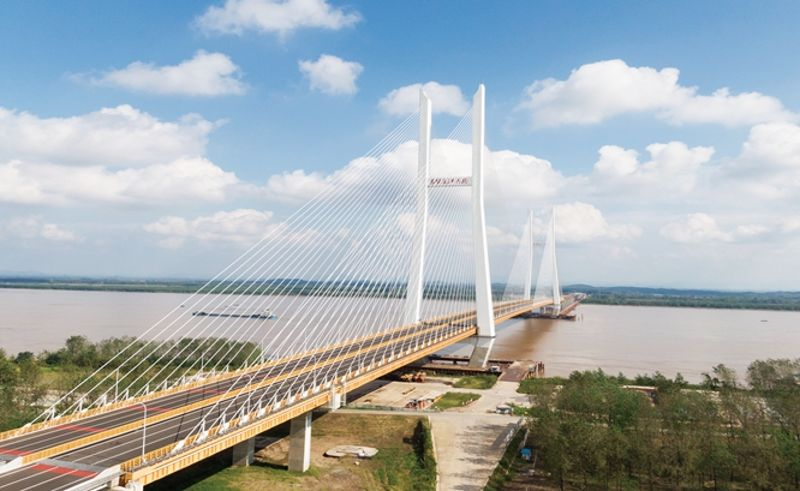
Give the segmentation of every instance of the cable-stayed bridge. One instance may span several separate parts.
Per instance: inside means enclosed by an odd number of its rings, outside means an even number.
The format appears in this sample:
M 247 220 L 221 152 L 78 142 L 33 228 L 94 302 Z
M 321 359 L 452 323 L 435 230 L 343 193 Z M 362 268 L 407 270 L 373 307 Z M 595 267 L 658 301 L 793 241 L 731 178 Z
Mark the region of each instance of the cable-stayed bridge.
M 338 409 L 349 392 L 379 377 L 457 343 L 472 343 L 471 365 L 486 364 L 499 323 L 540 309 L 555 316 L 574 301 L 562 298 L 556 257 L 554 213 L 546 227 L 530 213 L 519 237 L 498 241 L 486 224 L 485 187 L 487 164 L 484 127 L 485 92 L 481 85 L 468 112 L 445 139 L 431 139 L 431 101 L 421 92 L 420 110 L 396 127 L 371 151 L 332 176 L 302 175 L 315 196 L 194 294 L 41 413 L 27 426 L 0 434 L 0 490 L 88 490 L 122 486 L 134 490 L 231 447 L 235 463 L 252 460 L 254 436 L 287 421 L 291 426 L 289 468 L 304 471 L 309 465 L 311 411 L 320 408 Z M 492 282 L 489 248 L 500 248 L 508 271 L 502 282 Z M 276 195 L 294 196 L 288 179 L 273 183 Z M 535 241 L 536 229 L 545 234 L 544 242 Z

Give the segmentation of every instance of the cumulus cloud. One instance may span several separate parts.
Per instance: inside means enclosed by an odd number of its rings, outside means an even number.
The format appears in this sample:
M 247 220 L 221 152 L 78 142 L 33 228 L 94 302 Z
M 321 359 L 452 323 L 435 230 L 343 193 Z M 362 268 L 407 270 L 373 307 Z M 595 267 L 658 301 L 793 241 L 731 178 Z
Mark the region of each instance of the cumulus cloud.
M 730 242 L 734 240 L 734 234 L 722 230 L 715 219 L 709 215 L 704 213 L 691 213 L 679 219 L 670 222 L 664 225 L 660 231 L 661 235 L 671 241 L 679 243 L 691 244 L 715 241 Z
M 77 116 L 44 118 L 29 113 L 0 108 L 0 161 L 17 160 L 29 162 L 45 162 L 76 166 L 91 166 L 96 165 L 133 167 L 168 161 L 191 155 L 201 155 L 204 151 L 209 134 L 216 125 L 196 115 L 188 115 L 174 122 L 166 122 L 126 104 Z
M 450 114 L 456 116 L 461 116 L 467 112 L 469 105 L 458 86 L 454 85 L 443 85 L 434 81 L 423 84 L 417 83 L 394 89 L 379 101 L 379 108 L 386 113 L 395 116 L 403 116 L 414 113 L 419 108 L 419 92 L 421 87 L 432 101 L 432 112 Z
M 410 192 L 416 173 L 418 154 L 416 141 L 407 141 L 376 157 L 354 159 L 346 165 L 330 174 L 297 170 L 271 176 L 259 190 L 266 198 L 289 203 L 297 203 L 305 201 L 321 193 L 332 196 L 348 193 L 361 196 L 380 189 L 390 180 L 405 183 L 405 187 L 392 189 L 391 193 Z M 489 169 L 485 182 L 487 200 L 491 204 L 502 202 L 512 206 L 517 203 L 539 202 L 554 197 L 566 182 L 564 176 L 554 169 L 549 161 L 528 155 L 506 150 L 486 152 Z M 470 176 L 472 145 L 449 139 L 433 139 L 431 145 L 431 177 L 449 177 Z M 461 199 L 469 199 L 465 194 Z
M 322 173 L 315 172 L 307 173 L 303 170 L 295 170 L 270 176 L 262 189 L 264 194 L 269 198 L 278 201 L 288 203 L 294 203 L 305 202 L 316 196 L 327 188 L 327 180 Z
M 211 6 L 196 21 L 198 26 L 205 32 L 211 34 L 242 34 L 246 31 L 254 31 L 264 33 L 274 33 L 280 36 L 285 36 L 300 28 L 318 28 L 332 30 L 337 30 L 354 25 L 362 19 L 358 12 L 333 7 L 325 0 L 226 0 L 223 6 Z
M 315 61 L 305 60 L 298 63 L 300 70 L 309 81 L 311 89 L 334 95 L 351 95 L 357 92 L 356 80 L 363 70 L 363 66 L 357 62 L 347 61 L 332 55 L 323 54 Z
M 129 106 L 117 106 L 82 115 L 63 118 L 41 118 L 29 113 L 0 109 L 0 202 L 23 204 L 39 204 L 60 205 L 90 202 L 127 203 L 170 203 L 178 201 L 221 201 L 229 190 L 239 182 L 235 174 L 225 171 L 203 156 L 208 135 L 215 125 L 197 116 L 187 116 L 176 122 L 163 121 Z
M 713 147 L 696 146 L 691 148 L 682 142 L 673 141 L 668 143 L 656 143 L 646 146 L 650 159 L 641 163 L 637 151 L 613 145 L 606 145 L 600 148 L 598 160 L 594 164 L 593 174 L 590 176 L 596 188 L 601 192 L 618 192 L 621 187 L 625 187 L 627 192 L 638 194 L 646 193 L 649 198 L 653 198 L 652 187 L 656 186 L 662 191 L 686 193 L 695 188 L 698 172 L 704 164 L 709 162 L 714 153 Z
M 724 228 L 720 226 L 715 218 L 705 213 L 691 213 L 671 221 L 664 225 L 660 230 L 661 235 L 671 241 L 686 244 L 695 244 L 711 242 L 737 242 L 753 240 L 771 233 L 774 228 L 763 224 L 742 224 L 731 227 Z
M 241 70 L 227 55 L 220 53 L 209 53 L 199 49 L 191 59 L 183 61 L 176 65 L 158 66 L 152 63 L 136 61 L 123 68 L 104 72 L 101 76 L 89 78 L 90 83 L 97 85 L 117 87 L 129 90 L 159 94 L 195 96 L 241 95 L 247 90 L 241 79 Z
M 606 239 L 614 239 L 625 240 L 639 237 L 642 232 L 639 227 L 629 224 L 609 224 L 599 209 L 589 204 L 581 202 L 573 202 L 555 206 L 556 224 L 556 236 L 558 242 L 577 243 Z
M 526 88 L 523 100 L 517 109 L 529 114 L 533 127 L 551 127 L 569 124 L 594 124 L 622 114 L 651 113 L 670 124 L 713 123 L 728 126 L 740 126 L 768 122 L 797 120 L 798 116 L 785 108 L 779 99 L 756 92 L 732 94 L 728 88 L 721 88 L 708 95 L 700 95 L 697 87 L 681 85 L 678 80 L 680 72 L 677 68 L 632 67 L 617 58 L 583 65 L 571 72 L 566 80 L 546 79 L 537 81 Z
M 0 202 L 31 204 L 63 205 L 90 202 L 100 202 L 124 204 L 164 204 L 193 201 L 220 201 L 224 199 L 228 190 L 239 182 L 234 173 L 223 170 L 203 157 L 177 159 L 172 162 L 139 168 L 111 169 L 101 166 L 79 167 L 45 164 L 33 164 L 16 161 L 0 165 Z
M 782 219 L 780 225 L 780 230 L 784 233 L 792 233 L 800 231 L 800 216 L 790 216 Z
M 739 156 L 726 163 L 723 169 L 724 174 L 727 178 L 736 180 L 741 187 L 763 198 L 778 198 L 797 197 L 800 193 L 800 126 L 788 123 L 759 124 L 751 128 L 747 139 L 744 143 Z
M 739 238 L 744 239 L 754 238 L 765 235 L 770 232 L 770 227 L 764 225 L 752 224 L 747 224 L 743 225 L 739 225 L 735 228 L 734 235 Z
M 166 248 L 178 248 L 184 245 L 187 240 L 195 240 L 201 242 L 230 242 L 246 245 L 255 242 L 275 229 L 276 225 L 270 222 L 273 216 L 272 212 L 249 209 L 239 209 L 231 211 L 222 211 L 209 215 L 188 219 L 177 216 L 165 216 L 154 222 L 143 226 L 146 232 L 162 237 L 158 244 Z
M 32 215 L 12 218 L 4 223 L 0 223 L 0 232 L 5 232 L 4 235 L 19 239 L 41 239 L 54 242 L 78 242 L 82 240 L 80 236 L 74 232 L 53 223 L 46 223 L 41 216 Z
M 458 227 L 451 221 L 447 221 L 434 214 L 429 214 L 426 228 L 426 232 L 430 241 L 432 237 L 438 236 L 443 237 L 453 237 L 460 234 Z M 416 221 L 416 214 L 412 212 L 405 212 L 397 215 L 394 226 L 398 228 L 406 237 L 412 237 L 415 235 Z

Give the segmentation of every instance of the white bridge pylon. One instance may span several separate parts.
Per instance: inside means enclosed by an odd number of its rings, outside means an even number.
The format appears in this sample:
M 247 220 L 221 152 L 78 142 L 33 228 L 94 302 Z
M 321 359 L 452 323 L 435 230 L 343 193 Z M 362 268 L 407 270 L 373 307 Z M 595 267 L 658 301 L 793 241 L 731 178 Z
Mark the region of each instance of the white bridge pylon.
M 473 97 L 472 116 L 472 175 L 468 177 L 458 177 L 430 178 L 432 102 L 421 88 L 419 99 L 419 138 L 416 189 L 416 205 L 410 270 L 406 293 L 405 322 L 410 325 L 421 321 L 425 284 L 424 280 L 429 210 L 429 190 L 433 187 L 471 187 L 472 239 L 474 254 L 475 293 L 478 334 L 471 364 L 485 364 L 496 334 L 486 228 L 484 177 L 485 163 L 485 87 L 481 84 Z M 553 209 L 544 244 L 538 276 L 534 285 L 534 260 L 535 240 L 534 213 L 529 212 L 521 241 L 525 248 L 524 266 L 523 299 L 552 299 L 552 305 L 547 309 L 557 316 L 561 308 L 561 291 L 558 273 L 555 242 L 555 209 Z
M 424 269 L 429 199 L 429 183 L 432 103 L 422 89 L 420 89 L 419 112 L 419 135 L 417 187 L 417 196 L 410 272 L 407 287 L 405 314 L 405 324 L 412 324 L 421 321 L 421 311 L 424 289 Z
M 478 336 L 475 353 L 479 359 L 474 358 L 473 362 L 483 364 L 488 356 L 496 332 L 492 296 L 486 227 L 484 194 L 485 136 L 485 86 L 481 84 L 473 97 L 472 120 L 472 174 L 470 178 L 457 178 L 439 179 L 435 182 L 430 182 L 431 102 L 424 91 L 420 90 L 418 167 L 416 187 L 417 194 L 411 265 L 406 295 L 405 320 L 409 323 L 419 322 L 424 291 L 424 270 L 429 198 L 429 187 L 456 186 L 471 186 L 472 222 L 472 234 L 475 265 L 475 293 Z
M 551 214 L 543 247 L 540 265 L 535 287 L 534 299 L 552 299 L 552 306 L 546 307 L 550 314 L 557 316 L 560 312 L 562 307 L 562 294 L 558 270 L 558 265 L 556 247 L 556 211 L 553 207 Z

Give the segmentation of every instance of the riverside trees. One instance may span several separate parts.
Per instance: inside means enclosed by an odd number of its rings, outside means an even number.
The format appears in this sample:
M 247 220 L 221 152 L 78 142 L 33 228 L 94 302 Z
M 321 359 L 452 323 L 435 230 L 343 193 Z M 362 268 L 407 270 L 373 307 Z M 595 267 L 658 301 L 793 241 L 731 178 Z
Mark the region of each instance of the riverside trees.
M 700 386 L 689 386 L 682 378 L 668 379 L 658 374 L 633 380 L 606 375 L 602 371 L 574 373 L 566 380 L 545 379 L 529 381 L 523 388 L 531 394 L 532 406 L 528 413 L 532 439 L 544 467 L 561 488 L 731 489 L 800 490 L 800 363 L 799 359 L 757 361 L 750 365 L 747 375 L 749 387 L 739 384 L 732 370 L 719 364 Z M 657 386 L 654 398 L 624 386 L 631 383 Z
M 135 381 L 130 385 L 134 391 L 149 383 L 154 385 L 160 383 L 173 373 L 172 368 L 189 366 L 195 372 L 212 367 L 228 366 L 233 369 L 262 360 L 262 353 L 258 344 L 221 338 L 202 338 L 160 341 L 144 341 L 129 337 L 111 338 L 94 343 L 84 336 L 70 336 L 63 347 L 54 351 L 44 351 L 36 355 L 25 351 L 11 358 L 0 348 L 0 431 L 21 426 L 37 416 L 49 403 L 67 393 L 87 377 L 94 377 L 87 387 L 95 387 L 93 393 L 83 394 L 74 393 L 62 404 L 69 405 L 78 397 L 86 395 L 91 401 L 110 388 L 115 379 L 108 374 L 117 370 L 127 375 L 126 381 Z M 120 364 L 126 355 L 142 350 L 142 363 Z

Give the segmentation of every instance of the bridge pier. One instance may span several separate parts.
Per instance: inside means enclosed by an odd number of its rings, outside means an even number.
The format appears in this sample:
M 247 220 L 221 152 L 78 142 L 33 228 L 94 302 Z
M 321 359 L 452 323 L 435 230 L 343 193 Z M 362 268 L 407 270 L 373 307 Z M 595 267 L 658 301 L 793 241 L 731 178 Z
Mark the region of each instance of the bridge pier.
M 288 471 L 303 472 L 307 471 L 310 466 L 311 434 L 312 413 L 309 411 L 302 415 L 293 418 L 290 423 L 290 433 L 289 437 L 290 441 L 288 460 Z
M 232 465 L 235 467 L 247 467 L 254 462 L 255 438 L 250 438 L 237 444 L 232 447 Z
M 139 481 L 128 481 L 124 487 L 120 486 L 112 485 L 108 489 L 112 491 L 144 491 L 144 484 Z
M 475 343 L 468 365 L 471 367 L 484 367 L 487 363 L 496 337 L 481 336 L 475 336 Z

